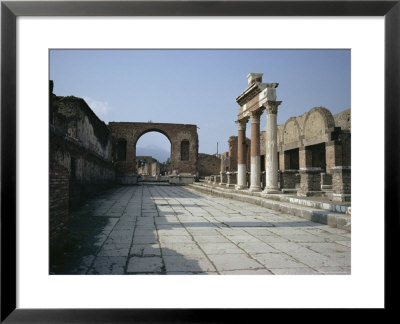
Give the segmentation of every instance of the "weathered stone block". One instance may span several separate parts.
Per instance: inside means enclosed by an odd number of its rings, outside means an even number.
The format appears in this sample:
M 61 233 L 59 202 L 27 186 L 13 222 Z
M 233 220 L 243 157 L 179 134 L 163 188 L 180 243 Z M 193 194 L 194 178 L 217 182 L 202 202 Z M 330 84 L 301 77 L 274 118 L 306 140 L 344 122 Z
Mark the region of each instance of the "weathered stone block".
M 298 171 L 299 170 L 281 170 L 280 173 L 280 188 L 290 189 L 291 188 L 295 188 L 296 186 L 296 175 Z
M 235 185 L 237 182 L 237 172 L 227 172 L 227 185 L 228 187 L 231 186 Z
M 227 182 L 227 176 L 226 172 L 220 172 L 220 183 L 221 185 L 225 185 Z
M 307 168 L 301 168 L 300 171 L 301 182 L 300 185 L 300 189 L 297 194 L 299 196 L 307 196 L 322 195 L 321 186 L 321 177 L 320 175 L 322 171 L 322 169 L 317 167 L 311 167 Z
M 169 183 L 172 184 L 179 185 L 192 184 L 194 181 L 196 176 L 187 174 L 188 175 L 182 174 L 180 175 L 170 175 L 169 178 Z
M 332 177 L 333 197 L 333 201 L 351 201 L 351 167 L 341 166 L 338 166 L 331 168 Z

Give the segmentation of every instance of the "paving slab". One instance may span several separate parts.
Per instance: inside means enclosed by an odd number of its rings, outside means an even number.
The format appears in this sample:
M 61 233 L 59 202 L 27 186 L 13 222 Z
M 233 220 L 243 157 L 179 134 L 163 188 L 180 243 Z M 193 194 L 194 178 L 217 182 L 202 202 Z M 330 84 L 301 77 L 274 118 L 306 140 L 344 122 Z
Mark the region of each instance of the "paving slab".
M 261 253 L 257 254 L 252 255 L 254 258 L 268 269 L 281 268 L 300 268 L 309 267 L 303 263 L 301 263 L 297 260 L 290 256 L 285 253 Z
M 184 256 L 167 256 L 169 255 L 163 257 L 167 273 L 170 272 L 184 271 L 189 272 L 203 272 L 216 271 L 216 269 L 210 261 L 204 256 L 199 256 L 195 258 L 191 257 L 192 258 L 187 258 Z
M 161 273 L 163 270 L 163 263 L 162 258 L 157 256 L 147 257 L 138 257 L 134 256 L 129 259 L 127 267 L 127 273 Z
M 220 254 L 229 254 L 246 253 L 236 245 L 232 243 L 223 243 L 219 242 L 209 243 L 201 242 L 199 244 L 201 248 L 207 255 Z
M 250 258 L 247 254 L 242 253 L 240 254 L 212 254 L 208 256 L 219 271 L 234 270 L 245 270 L 260 269 L 265 268 L 260 263 L 255 260 Z
M 174 256 L 178 255 L 189 256 L 196 255 L 204 256 L 204 253 L 197 244 L 193 243 L 182 243 L 170 242 L 165 244 L 161 244 L 161 247 L 163 256 Z
M 128 256 L 130 247 L 130 243 L 115 243 L 110 240 L 107 240 L 100 250 L 98 254 L 96 255 L 100 256 L 113 257 L 124 256 Z
M 130 253 L 129 253 L 132 257 L 132 255 L 139 256 L 161 256 L 161 249 L 159 244 L 135 244 L 131 246 Z
M 124 268 L 126 263 L 127 257 L 113 256 L 110 257 L 106 256 L 97 256 L 88 272 L 88 274 L 124 274 L 125 272 Z
M 135 244 L 153 244 L 158 243 L 158 237 L 155 235 L 147 235 L 143 236 L 135 235 L 137 233 L 134 233 L 133 242 Z

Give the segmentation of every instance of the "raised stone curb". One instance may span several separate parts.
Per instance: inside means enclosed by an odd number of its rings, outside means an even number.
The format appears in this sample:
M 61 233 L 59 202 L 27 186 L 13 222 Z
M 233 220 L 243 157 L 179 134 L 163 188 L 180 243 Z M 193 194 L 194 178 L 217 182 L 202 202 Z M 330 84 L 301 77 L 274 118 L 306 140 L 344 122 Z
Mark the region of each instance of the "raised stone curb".
M 279 200 L 273 200 L 273 198 L 277 199 L 277 197 L 259 197 L 260 194 L 254 193 L 249 194 L 235 191 L 231 189 L 220 189 L 215 187 L 205 186 L 201 184 L 192 184 L 188 186 L 197 191 L 218 197 L 228 198 L 257 205 L 284 213 L 296 216 L 319 223 L 328 225 L 349 231 L 351 231 L 351 216 L 347 214 L 337 213 L 325 210 L 320 210 L 287 202 L 283 202 Z
M 341 205 L 312 200 L 308 200 L 300 197 L 289 196 L 282 194 L 266 194 L 262 192 L 252 192 L 244 190 L 239 193 L 248 196 L 255 196 L 274 200 L 278 200 L 282 202 L 287 202 L 291 203 L 305 206 L 313 208 L 320 209 L 336 213 L 351 214 L 351 206 Z M 215 188 L 213 189 L 220 189 L 226 191 L 226 189 L 216 185 L 208 184 L 196 184 L 199 185 Z M 231 192 L 237 193 L 239 191 L 231 190 Z

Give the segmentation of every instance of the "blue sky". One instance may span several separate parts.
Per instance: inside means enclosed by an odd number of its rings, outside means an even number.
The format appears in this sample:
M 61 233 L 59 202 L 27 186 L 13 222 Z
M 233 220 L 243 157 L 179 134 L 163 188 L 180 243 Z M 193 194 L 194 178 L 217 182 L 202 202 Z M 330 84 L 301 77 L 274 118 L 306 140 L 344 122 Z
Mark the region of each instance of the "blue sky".
M 238 107 L 235 98 L 247 88 L 247 74 L 251 72 L 264 73 L 263 82 L 278 82 L 277 96 L 282 102 L 278 112 L 278 124 L 284 123 L 291 116 L 298 116 L 317 106 L 324 106 L 334 114 L 350 107 L 350 62 L 350 50 L 50 50 L 50 79 L 54 81 L 54 94 L 61 96 L 73 95 L 84 98 L 99 117 L 106 122 L 119 121 L 196 124 L 199 128 L 199 153 L 216 154 L 217 143 L 219 152 L 228 151 L 228 136 L 237 135 L 237 128 L 235 123 Z M 138 142 L 137 147 L 156 147 L 169 150 L 169 142 L 166 137 L 158 133 L 147 133 Z M 265 112 L 261 120 L 261 130 L 265 130 Z M 250 124 L 246 133 L 250 137 Z

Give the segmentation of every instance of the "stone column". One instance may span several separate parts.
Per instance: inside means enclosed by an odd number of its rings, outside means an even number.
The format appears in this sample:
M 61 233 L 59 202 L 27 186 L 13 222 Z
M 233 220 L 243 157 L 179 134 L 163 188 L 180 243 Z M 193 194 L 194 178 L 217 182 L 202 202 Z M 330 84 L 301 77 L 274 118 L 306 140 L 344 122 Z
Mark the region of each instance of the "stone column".
M 238 165 L 237 172 L 238 170 L 237 178 L 237 182 L 236 189 L 243 189 L 247 188 L 246 181 L 246 159 L 247 155 L 246 148 L 246 126 L 247 120 L 242 120 L 238 121 L 235 122 L 238 126 Z
M 251 113 L 250 117 L 251 127 L 251 154 L 250 187 L 250 191 L 261 191 L 260 176 L 261 167 L 260 162 L 260 117 L 263 111 L 258 111 Z
M 279 193 L 278 180 L 278 166 L 277 143 L 277 111 L 281 101 L 267 101 L 265 105 L 267 113 L 266 145 L 266 185 L 263 193 Z

